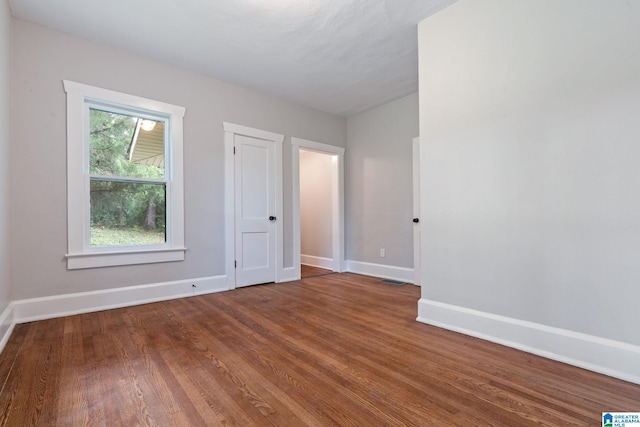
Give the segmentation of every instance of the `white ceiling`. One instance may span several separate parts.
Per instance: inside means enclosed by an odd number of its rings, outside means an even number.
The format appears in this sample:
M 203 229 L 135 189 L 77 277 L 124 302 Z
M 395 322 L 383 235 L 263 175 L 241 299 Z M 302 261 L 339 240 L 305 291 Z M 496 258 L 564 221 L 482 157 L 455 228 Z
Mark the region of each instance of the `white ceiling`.
M 267 93 L 336 115 L 348 116 L 417 91 L 417 22 L 445 7 L 456 0 L 24 0 L 8 0 L 14 17 L 36 23 L 226 81 Z

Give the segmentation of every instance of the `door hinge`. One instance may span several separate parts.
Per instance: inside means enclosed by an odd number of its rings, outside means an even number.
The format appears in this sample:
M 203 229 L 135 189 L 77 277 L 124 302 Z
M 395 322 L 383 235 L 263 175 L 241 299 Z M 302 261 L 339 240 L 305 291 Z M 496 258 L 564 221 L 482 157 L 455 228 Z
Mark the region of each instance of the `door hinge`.
M 234 261 L 234 268 L 237 268 L 237 261 Z
M 236 152 L 236 148 L 234 145 L 233 149 L 233 153 L 235 156 Z

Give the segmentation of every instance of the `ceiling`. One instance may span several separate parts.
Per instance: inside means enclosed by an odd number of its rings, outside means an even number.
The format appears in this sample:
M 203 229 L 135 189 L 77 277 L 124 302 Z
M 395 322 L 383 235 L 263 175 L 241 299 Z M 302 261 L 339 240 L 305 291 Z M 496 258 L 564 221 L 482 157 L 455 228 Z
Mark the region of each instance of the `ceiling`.
M 336 115 L 349 116 L 417 91 L 418 87 L 417 23 L 447 6 L 456 0 L 81 0 L 9 0 L 12 13 L 16 17 L 202 74 L 269 94 Z

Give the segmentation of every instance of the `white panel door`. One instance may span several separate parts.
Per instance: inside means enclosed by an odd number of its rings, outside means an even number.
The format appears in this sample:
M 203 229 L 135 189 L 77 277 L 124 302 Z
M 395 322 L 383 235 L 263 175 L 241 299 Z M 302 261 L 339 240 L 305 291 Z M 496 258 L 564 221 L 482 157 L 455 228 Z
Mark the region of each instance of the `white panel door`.
M 275 217 L 275 205 L 276 201 L 275 190 L 274 142 L 266 140 L 239 135 L 235 135 L 235 219 L 236 287 L 275 282 L 275 222 L 279 219 Z
M 420 223 L 420 142 L 419 137 L 413 138 L 413 224 L 414 230 L 413 234 L 414 244 L 414 284 L 418 286 L 422 286 L 421 279 L 421 238 L 420 234 L 421 230 Z

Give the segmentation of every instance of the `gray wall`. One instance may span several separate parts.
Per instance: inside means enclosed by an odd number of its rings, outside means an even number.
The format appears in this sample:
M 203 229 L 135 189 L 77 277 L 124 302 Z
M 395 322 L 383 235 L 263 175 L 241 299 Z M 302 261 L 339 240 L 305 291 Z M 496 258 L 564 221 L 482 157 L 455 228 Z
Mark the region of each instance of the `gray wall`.
M 11 128 L 11 14 L 6 0 L 0 0 L 0 314 L 5 310 L 12 298 L 11 275 L 11 186 L 11 152 L 10 148 Z M 0 336 L 4 336 L 4 331 L 0 324 Z
M 412 139 L 418 135 L 418 94 L 413 94 L 348 118 L 348 149 L 346 155 L 346 253 L 349 260 L 409 268 L 413 268 L 412 187 Z M 380 248 L 386 248 L 386 258 L 380 258 Z
M 640 3 L 621 0 L 484 0 L 462 0 L 419 24 L 420 64 L 420 132 L 423 145 L 422 171 L 422 298 L 640 345 L 637 303 L 640 297 Z
M 300 219 L 301 253 L 303 255 L 333 259 L 332 234 L 332 155 L 301 150 L 300 155 Z
M 224 274 L 224 198 L 223 121 L 285 134 L 284 160 L 285 267 L 293 265 L 292 241 L 291 172 L 290 135 L 345 147 L 347 138 L 346 119 L 302 107 L 239 87 L 149 60 L 20 20 L 14 20 L 14 94 L 13 117 L 14 124 L 13 151 L 14 168 L 12 172 L 14 217 L 13 268 L 14 298 L 20 299 Z M 67 271 L 64 256 L 67 246 L 66 209 L 66 171 L 65 96 L 61 79 L 66 79 L 167 102 L 186 107 L 184 138 L 185 178 L 185 240 L 188 249 L 185 262 Z

